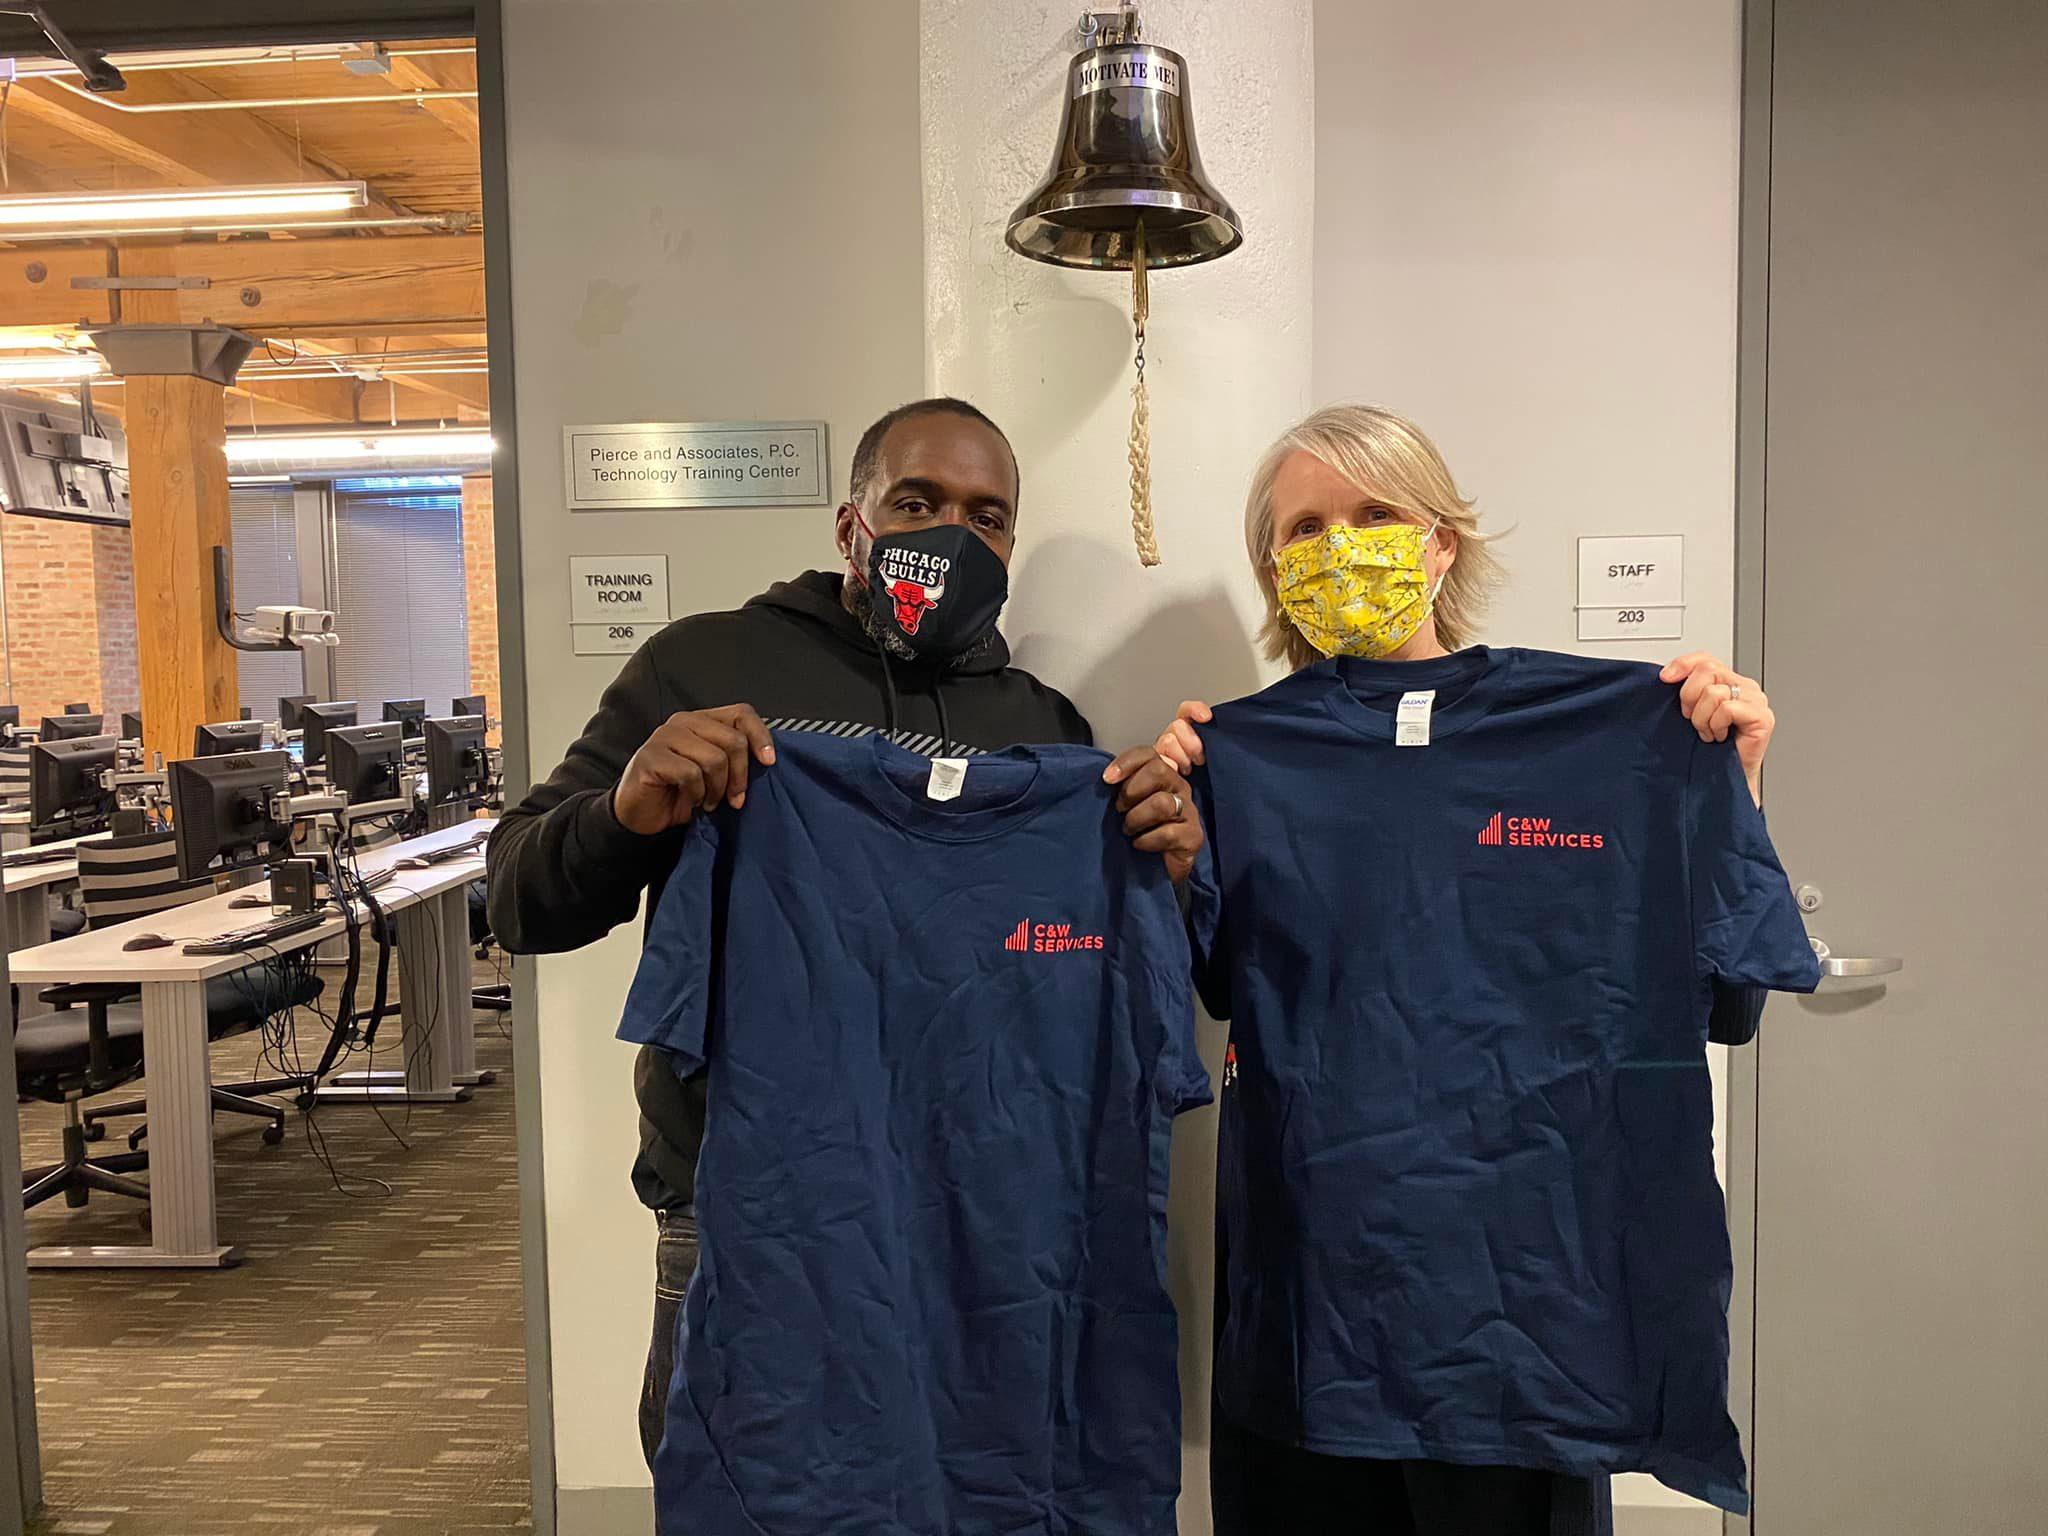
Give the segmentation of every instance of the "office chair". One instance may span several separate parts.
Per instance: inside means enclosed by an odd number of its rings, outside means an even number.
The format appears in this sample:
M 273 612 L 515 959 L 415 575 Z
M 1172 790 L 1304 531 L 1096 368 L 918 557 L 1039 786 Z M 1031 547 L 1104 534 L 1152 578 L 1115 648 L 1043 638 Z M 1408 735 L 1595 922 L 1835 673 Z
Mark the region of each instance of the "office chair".
M 177 879 L 175 835 L 165 831 L 90 839 L 78 845 L 80 889 L 88 926 L 97 929 L 132 921 L 211 896 L 211 881 L 184 883 Z M 255 1029 L 281 1009 L 317 1000 L 324 986 L 319 979 L 263 962 L 206 982 L 209 1041 L 216 1041 Z M 212 1086 L 212 1109 L 267 1120 L 262 1139 L 273 1146 L 283 1139 L 285 1110 L 259 1101 L 261 1095 L 305 1090 L 304 1077 L 288 1077 Z M 41 999 L 60 1008 L 82 1002 L 124 1002 L 137 994 L 134 986 L 118 983 L 72 983 L 44 990 Z M 145 1113 L 145 1101 L 132 1099 L 84 1114 L 82 1130 L 87 1141 L 100 1139 L 107 1119 Z M 146 1133 L 146 1124 L 130 1134 L 130 1147 L 138 1146 Z
M 26 811 L 30 808 L 31 788 L 31 747 L 18 746 L 0 746 L 0 811 Z
M 84 1207 L 94 1191 L 148 1201 L 149 1185 L 124 1175 L 147 1169 L 147 1154 L 133 1152 L 95 1159 L 86 1157 L 86 1134 L 81 1111 L 83 1099 L 115 1088 L 141 1074 L 143 1051 L 140 1006 L 117 1007 L 104 999 L 93 999 L 81 1011 L 72 1008 L 54 1009 L 19 1019 L 14 1026 L 13 1044 L 19 1091 L 65 1108 L 62 1159 L 59 1164 L 23 1171 L 24 1208 L 31 1208 L 61 1193 L 70 1207 Z
M 489 927 L 487 904 L 487 887 L 484 880 L 475 880 L 466 889 L 469 935 L 477 959 L 487 959 L 495 941 Z M 490 1012 L 509 1012 L 511 1008 L 509 984 L 473 985 L 471 993 L 473 1007 Z

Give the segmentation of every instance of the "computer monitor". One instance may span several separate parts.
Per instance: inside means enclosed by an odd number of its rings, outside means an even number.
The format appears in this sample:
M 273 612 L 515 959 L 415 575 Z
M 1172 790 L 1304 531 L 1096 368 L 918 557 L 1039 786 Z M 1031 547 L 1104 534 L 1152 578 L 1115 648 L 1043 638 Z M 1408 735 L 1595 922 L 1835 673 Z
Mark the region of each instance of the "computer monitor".
M 116 809 L 117 797 L 110 777 L 116 766 L 119 742 L 114 736 L 103 735 L 44 741 L 32 747 L 30 755 L 30 840 L 44 841 L 102 831 Z
M 287 790 L 288 766 L 285 752 L 275 750 L 180 760 L 170 764 L 168 778 L 179 879 L 191 882 L 216 874 L 265 865 L 290 854 L 290 822 L 275 815 L 277 802 Z
M 263 747 L 264 723 L 249 720 L 199 725 L 195 728 L 194 757 L 205 757 L 257 751 Z
M 485 695 L 478 694 L 453 698 L 450 714 L 455 717 L 472 715 L 488 717 L 487 699 Z
M 56 717 L 43 717 L 39 731 L 40 738 L 44 741 L 85 739 L 101 735 L 103 731 L 103 717 L 96 714 L 67 713 Z
M 422 734 L 422 723 L 426 717 L 426 701 L 422 699 L 385 700 L 382 707 L 382 719 L 387 722 L 402 723 L 405 740 L 418 740 Z
M 314 696 L 310 695 L 280 696 L 278 703 L 279 714 L 278 721 L 281 730 L 289 732 L 302 730 L 301 711 L 305 705 L 314 701 Z
M 121 736 L 124 741 L 140 741 L 143 737 L 143 722 L 141 712 L 123 712 L 121 719 Z
M 472 801 L 486 793 L 489 776 L 488 757 L 484 746 L 485 721 L 481 714 L 443 719 L 429 719 L 424 722 L 429 804 L 434 806 Z
M 302 707 L 300 714 L 303 748 L 302 760 L 305 767 L 310 768 L 321 765 L 324 760 L 324 740 L 326 732 L 335 728 L 356 725 L 358 716 L 356 701 L 309 702 Z
M 386 722 L 335 728 L 325 733 L 328 787 L 343 796 L 352 807 L 401 798 L 403 785 L 402 770 L 405 747 L 401 722 Z
M 92 706 L 88 703 L 68 703 L 63 706 L 63 714 L 70 716 L 82 716 L 94 714 Z

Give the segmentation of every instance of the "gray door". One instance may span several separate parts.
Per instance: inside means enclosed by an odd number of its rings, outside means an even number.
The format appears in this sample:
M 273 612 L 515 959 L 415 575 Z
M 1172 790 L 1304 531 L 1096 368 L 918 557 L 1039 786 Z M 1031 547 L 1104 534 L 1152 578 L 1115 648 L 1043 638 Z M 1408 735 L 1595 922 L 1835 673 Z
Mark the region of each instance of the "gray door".
M 1763 664 L 1783 725 L 1767 778 L 1767 809 L 1791 879 L 1821 893 L 1807 928 L 1839 957 L 1903 956 L 1899 974 L 1773 1004 L 1747 1076 L 1754 1130 L 1754 1530 L 1764 1536 L 1980 1536 L 2048 1530 L 2048 911 L 2040 850 L 2048 736 L 2048 5 L 2041 0 L 1776 0 L 1772 101 L 1764 478 Z

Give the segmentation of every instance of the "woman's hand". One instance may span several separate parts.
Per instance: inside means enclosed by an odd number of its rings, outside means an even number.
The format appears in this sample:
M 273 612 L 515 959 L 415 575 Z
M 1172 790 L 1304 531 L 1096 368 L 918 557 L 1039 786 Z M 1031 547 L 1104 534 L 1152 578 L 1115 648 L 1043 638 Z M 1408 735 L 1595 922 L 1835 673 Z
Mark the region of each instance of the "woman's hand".
M 1182 702 L 1175 719 L 1155 743 L 1154 750 L 1183 775 L 1192 771 L 1193 767 L 1204 762 L 1204 750 L 1199 737 L 1193 728 L 1195 724 L 1207 724 L 1213 717 L 1210 707 L 1199 699 Z
M 1662 669 L 1662 681 L 1680 685 L 1679 705 L 1704 741 L 1725 741 L 1732 733 L 1752 798 L 1761 805 L 1760 773 L 1775 725 L 1775 715 L 1761 686 L 1705 652 L 1694 652 L 1673 661 Z
M 1151 748 L 1138 747 L 1124 753 L 1103 771 L 1104 783 L 1121 786 L 1116 803 L 1124 815 L 1124 829 L 1137 851 L 1161 854 L 1174 885 L 1184 883 L 1206 838 L 1189 786 L 1175 766 Z

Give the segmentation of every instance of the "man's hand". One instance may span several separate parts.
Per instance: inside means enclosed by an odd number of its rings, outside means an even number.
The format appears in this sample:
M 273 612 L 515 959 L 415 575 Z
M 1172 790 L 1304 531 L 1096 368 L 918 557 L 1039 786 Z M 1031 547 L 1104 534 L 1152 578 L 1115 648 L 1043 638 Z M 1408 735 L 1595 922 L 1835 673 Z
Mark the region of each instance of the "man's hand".
M 616 820 L 633 832 L 652 836 L 688 822 L 699 810 L 710 810 L 724 801 L 736 809 L 744 804 L 751 762 L 772 766 L 775 756 L 771 734 L 752 705 L 740 704 L 673 715 L 650 736 L 633 756 L 612 795 Z
M 1707 653 L 1695 651 L 1668 664 L 1661 672 L 1663 682 L 1680 684 L 1679 706 L 1704 741 L 1726 741 L 1732 733 L 1752 799 L 1761 804 L 1760 773 L 1775 725 L 1775 715 L 1762 688 L 1752 679 L 1740 674 Z
M 1137 747 L 1123 753 L 1103 771 L 1104 782 L 1121 787 L 1115 804 L 1124 814 L 1124 829 L 1138 851 L 1162 854 L 1174 885 L 1184 883 L 1206 838 L 1188 786 L 1181 772 L 1151 747 Z

